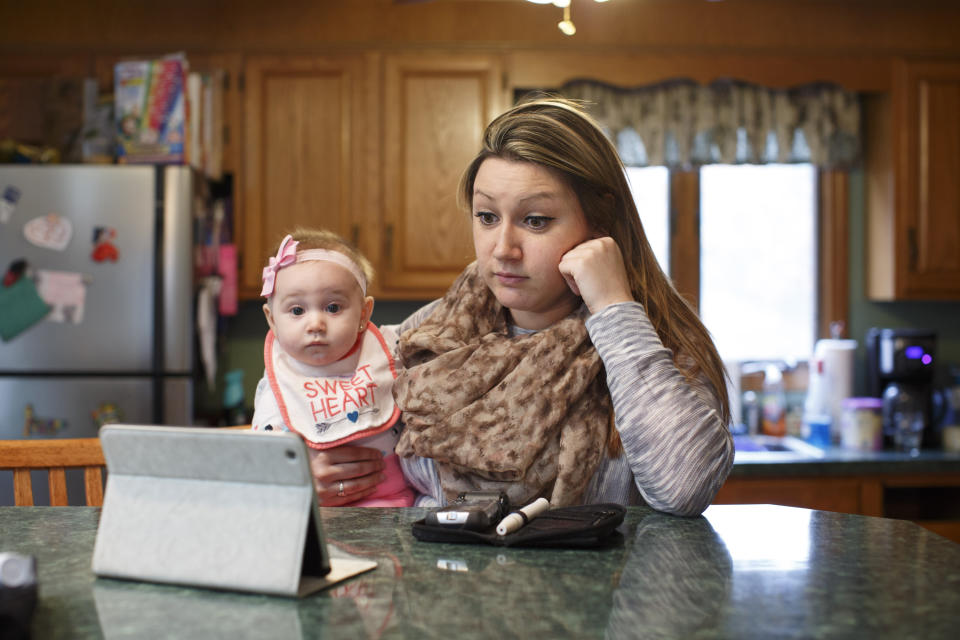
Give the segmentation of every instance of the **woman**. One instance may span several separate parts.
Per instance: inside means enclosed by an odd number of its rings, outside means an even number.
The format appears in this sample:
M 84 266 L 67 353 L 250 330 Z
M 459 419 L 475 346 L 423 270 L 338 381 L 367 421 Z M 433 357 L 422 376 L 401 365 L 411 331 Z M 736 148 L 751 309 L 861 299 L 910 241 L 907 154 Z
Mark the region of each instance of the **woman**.
M 663 274 L 646 239 L 617 152 L 593 120 L 574 104 L 560 99 L 543 99 L 515 106 L 492 122 L 485 132 L 483 149 L 464 173 L 459 196 L 472 213 L 476 262 L 467 268 L 443 299 L 426 306 L 401 325 L 400 357 L 406 369 L 397 380 L 395 395 L 407 425 L 398 448 L 408 480 L 425 496 L 417 504 L 443 504 L 464 489 L 506 490 L 515 505 L 545 495 L 553 505 L 601 502 L 644 504 L 673 514 L 697 515 L 709 504 L 732 466 L 733 450 L 723 366 L 705 327 Z M 376 457 L 355 447 L 314 462 L 321 498 L 342 479 L 351 491 L 368 492 L 377 481 Z

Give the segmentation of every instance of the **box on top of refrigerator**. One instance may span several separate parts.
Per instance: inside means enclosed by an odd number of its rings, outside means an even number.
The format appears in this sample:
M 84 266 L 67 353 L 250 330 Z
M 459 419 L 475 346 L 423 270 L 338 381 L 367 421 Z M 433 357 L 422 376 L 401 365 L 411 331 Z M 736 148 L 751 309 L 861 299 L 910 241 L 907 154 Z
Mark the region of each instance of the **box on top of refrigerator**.
M 115 114 L 118 139 L 117 152 L 120 163 L 160 163 L 179 164 L 185 162 L 186 118 L 185 85 L 188 69 L 186 58 L 181 53 L 156 60 L 119 62 L 114 69 Z

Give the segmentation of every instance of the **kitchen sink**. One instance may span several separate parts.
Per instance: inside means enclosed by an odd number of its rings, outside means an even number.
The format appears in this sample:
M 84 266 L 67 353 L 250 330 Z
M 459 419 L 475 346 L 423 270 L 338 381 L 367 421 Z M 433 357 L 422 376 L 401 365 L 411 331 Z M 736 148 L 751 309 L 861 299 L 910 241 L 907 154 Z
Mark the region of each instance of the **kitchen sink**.
M 736 435 L 734 439 L 736 460 L 747 460 L 751 459 L 764 460 L 786 458 L 823 458 L 824 450 L 793 436 L 780 437 L 764 435 Z

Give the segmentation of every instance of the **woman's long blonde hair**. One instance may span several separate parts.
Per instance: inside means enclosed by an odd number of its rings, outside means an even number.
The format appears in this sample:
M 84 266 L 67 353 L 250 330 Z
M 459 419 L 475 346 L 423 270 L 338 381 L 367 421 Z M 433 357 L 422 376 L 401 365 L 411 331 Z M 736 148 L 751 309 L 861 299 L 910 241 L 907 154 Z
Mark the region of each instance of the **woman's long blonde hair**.
M 530 162 L 549 168 L 567 182 L 576 194 L 589 225 L 594 231 L 613 238 L 621 249 L 633 297 L 642 304 L 663 345 L 673 353 L 674 364 L 690 380 L 703 373 L 720 399 L 723 423 L 729 423 L 730 415 L 724 366 L 709 333 L 689 303 L 681 297 L 660 267 L 645 235 L 626 177 L 624 167 L 613 145 L 593 119 L 576 103 L 560 98 L 541 98 L 517 105 L 496 118 L 485 130 L 482 149 L 466 170 L 461 180 L 459 191 L 460 204 L 470 210 L 475 179 L 481 163 L 490 157 Z

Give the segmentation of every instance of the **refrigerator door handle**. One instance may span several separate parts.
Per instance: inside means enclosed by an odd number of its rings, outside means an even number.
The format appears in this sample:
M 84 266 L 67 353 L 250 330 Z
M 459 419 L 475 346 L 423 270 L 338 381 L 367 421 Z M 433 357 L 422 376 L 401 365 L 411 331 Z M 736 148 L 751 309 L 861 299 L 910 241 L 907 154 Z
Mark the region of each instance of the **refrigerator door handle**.
M 161 257 L 163 262 L 161 271 L 162 277 L 162 343 L 160 351 L 161 366 L 163 373 L 189 373 L 193 366 L 193 349 L 194 303 L 192 254 L 193 246 L 193 173 L 189 167 L 170 166 L 163 168 L 163 201 Z

